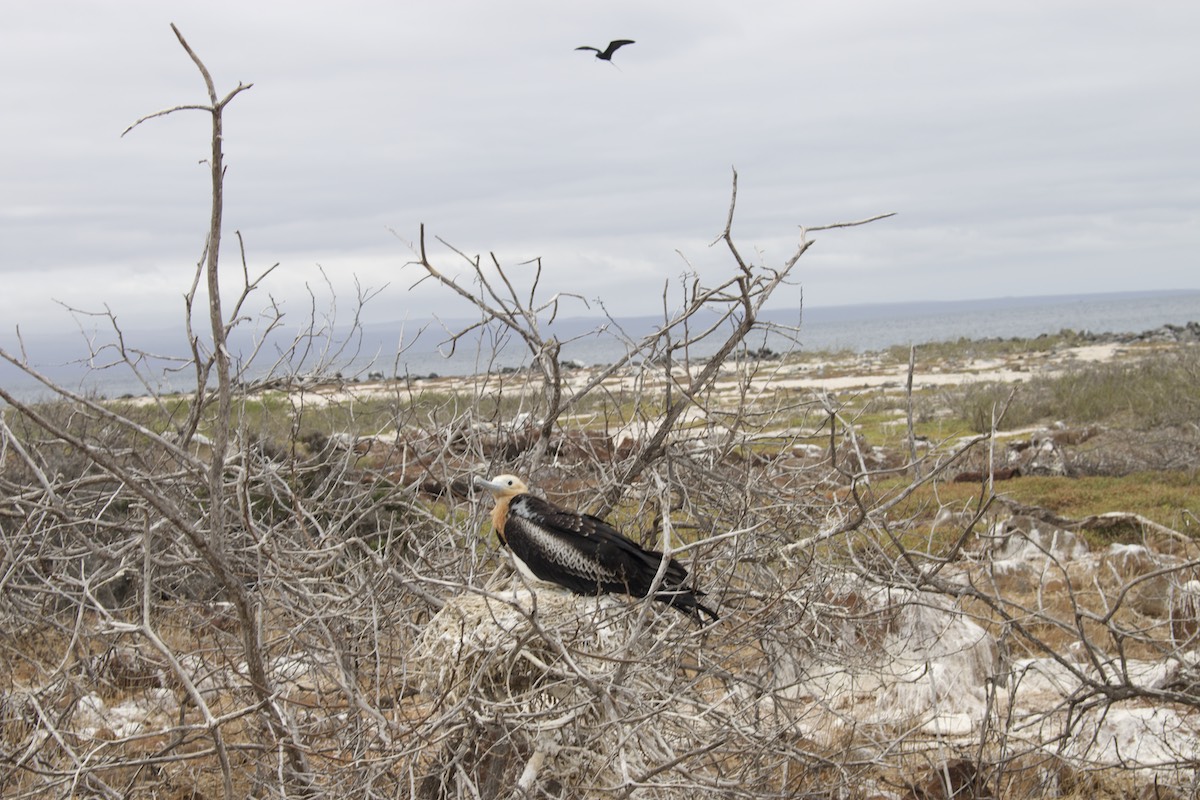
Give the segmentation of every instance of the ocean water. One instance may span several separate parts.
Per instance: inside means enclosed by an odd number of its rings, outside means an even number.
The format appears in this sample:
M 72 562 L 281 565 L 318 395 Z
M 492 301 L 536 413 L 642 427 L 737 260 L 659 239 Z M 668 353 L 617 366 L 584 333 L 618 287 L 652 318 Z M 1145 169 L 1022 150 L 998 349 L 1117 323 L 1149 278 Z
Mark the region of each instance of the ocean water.
M 892 346 L 967 339 L 1030 337 L 1067 330 L 1096 332 L 1136 333 L 1170 324 L 1182 325 L 1190 321 L 1200 321 L 1200 291 L 1187 292 L 1108 294 L 1043 297 L 1021 297 L 935 303 L 913 303 L 812 309 L 804 313 L 799 340 L 805 348 L 816 350 L 846 349 L 859 352 L 887 349 Z
M 791 350 L 864 352 L 934 342 L 990 338 L 1031 338 L 1068 329 L 1093 332 L 1136 333 L 1170 324 L 1182 325 L 1190 321 L 1200 321 L 1200 291 L 1034 297 L 1016 297 L 964 301 L 859 305 L 770 312 L 764 316 L 771 322 L 799 329 L 787 336 L 754 334 L 747 341 L 748 347 L 766 346 L 779 353 Z M 564 347 L 564 355 L 588 363 L 608 363 L 621 356 L 624 350 L 599 341 Z M 693 351 L 696 356 L 710 355 L 721 344 L 716 336 L 714 341 Z
M 779 353 L 797 348 L 808 351 L 873 351 L 895 346 L 971 338 L 1029 338 L 1070 329 L 1077 331 L 1132 333 L 1200 320 L 1200 289 L 1187 291 L 1002 298 L 945 302 L 924 302 L 776 310 L 763 315 L 768 322 L 799 329 L 789 336 L 755 333 L 745 342 L 751 349 L 765 346 Z M 366 378 L 370 373 L 414 376 L 475 374 L 529 363 L 529 353 L 518 338 L 494 329 L 461 341 L 453 358 L 446 358 L 446 333 L 438 326 L 430 326 L 417 337 L 420 325 L 386 322 L 365 324 L 342 355 L 319 367 L 314 361 L 290 365 L 293 372 Z M 146 388 L 121 365 L 101 370 L 90 369 L 78 362 L 84 348 L 78 335 L 45 348 L 32 341 L 30 352 L 38 368 L 64 386 L 109 397 L 146 394 Z M 626 353 L 625 339 L 638 338 L 662 326 L 661 318 L 641 317 L 618 319 L 624 339 L 612 330 L 596 334 L 602 320 L 577 318 L 557 321 L 548 331 L 564 343 L 561 357 L 589 365 L 612 363 Z M 177 335 L 179 346 L 171 348 L 176 333 L 126 331 L 125 340 L 133 346 L 146 346 L 161 355 L 184 354 L 182 334 Z M 0 383 L 24 400 L 49 396 L 47 390 L 13 367 L 0 363 Z M 152 364 L 144 371 L 157 391 L 188 390 L 188 373 L 170 372 Z M 691 349 L 691 358 L 710 356 L 727 336 L 723 330 Z M 269 354 L 295 333 L 285 331 L 262 350 Z M 231 351 L 250 352 L 249 339 L 233 341 Z M 466 320 L 445 325 L 452 330 L 472 324 Z M 324 342 L 316 342 L 311 352 L 326 351 Z

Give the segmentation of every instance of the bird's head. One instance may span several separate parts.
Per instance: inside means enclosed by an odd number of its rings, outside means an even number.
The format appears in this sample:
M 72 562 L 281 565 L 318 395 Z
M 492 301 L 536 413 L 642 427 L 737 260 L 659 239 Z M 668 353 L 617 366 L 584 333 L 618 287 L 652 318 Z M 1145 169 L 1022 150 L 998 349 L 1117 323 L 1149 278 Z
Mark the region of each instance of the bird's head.
M 515 475 L 503 474 L 489 480 L 476 476 L 474 480 L 475 485 L 488 490 L 496 499 L 509 498 L 529 492 L 527 485 Z

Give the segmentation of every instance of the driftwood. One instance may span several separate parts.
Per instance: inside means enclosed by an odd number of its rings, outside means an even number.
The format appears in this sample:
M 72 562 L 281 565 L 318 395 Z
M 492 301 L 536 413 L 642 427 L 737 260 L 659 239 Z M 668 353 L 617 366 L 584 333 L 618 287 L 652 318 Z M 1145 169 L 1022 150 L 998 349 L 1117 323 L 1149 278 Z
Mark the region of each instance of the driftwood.
M 1011 510 L 1014 515 L 1030 516 L 1068 530 L 1090 529 L 1095 530 L 1105 530 L 1132 525 L 1140 527 L 1145 531 L 1161 535 L 1182 543 L 1192 545 L 1196 544 L 1196 540 L 1186 534 L 1162 525 L 1139 514 L 1128 512 L 1108 512 L 1077 519 L 1061 516 L 1048 509 L 1029 505 L 1001 496 L 996 499 Z

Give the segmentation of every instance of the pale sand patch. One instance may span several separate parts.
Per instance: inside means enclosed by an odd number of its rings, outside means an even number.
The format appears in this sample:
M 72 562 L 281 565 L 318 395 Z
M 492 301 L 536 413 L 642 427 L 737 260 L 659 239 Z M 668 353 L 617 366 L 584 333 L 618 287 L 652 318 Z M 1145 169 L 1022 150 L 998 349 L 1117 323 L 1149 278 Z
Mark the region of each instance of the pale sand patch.
M 874 354 L 856 354 L 845 359 L 813 364 L 787 364 L 751 381 L 751 390 L 805 389 L 834 391 L 892 386 L 903 387 L 907 380 L 907 366 L 902 364 L 882 367 Z M 1117 342 L 1069 348 L 1035 364 L 1016 359 L 981 359 L 969 362 L 952 372 L 943 372 L 936 364 L 923 368 L 918 362 L 914 383 L 919 386 L 951 386 L 983 381 L 1016 382 L 1025 380 L 1034 375 L 1052 374 L 1063 370 L 1072 362 L 1098 363 L 1112 361 L 1122 347 Z M 370 383 L 344 387 L 338 390 L 307 390 L 304 401 L 315 404 L 349 403 L 358 400 L 372 399 L 397 392 L 393 384 Z M 453 392 L 471 391 L 479 381 L 475 375 L 418 381 L 417 385 Z M 653 388 L 658 384 L 627 376 L 615 376 L 605 385 L 612 390 L 635 391 L 640 387 Z M 508 384 L 507 391 L 540 391 L 540 383 L 531 381 L 520 385 Z M 567 380 L 567 389 L 583 385 L 590 376 L 590 372 Z M 738 381 L 718 379 L 717 391 L 736 388 Z M 826 371 L 850 373 L 831 377 L 818 377 L 811 374 Z
M 1068 356 L 1080 361 L 1097 362 L 1108 362 L 1113 360 L 1122 346 L 1118 343 L 1110 343 L 1084 346 L 1073 348 L 1067 351 Z
M 751 379 L 749 390 L 753 392 L 802 389 L 830 391 L 892 387 L 901 388 L 907 383 L 907 364 L 882 365 L 878 354 L 867 353 L 825 362 L 780 364 Z M 940 364 L 917 365 L 914 382 L 917 387 L 950 386 L 984 381 L 1021 382 L 1035 375 L 1050 375 L 1060 372 L 1073 363 L 1100 363 L 1112 361 L 1123 349 L 1117 342 L 1070 348 L 1054 354 L 1027 354 L 1027 358 L 981 359 L 969 362 L 951 371 L 943 371 Z M 339 386 L 311 386 L 292 392 L 292 402 L 318 407 L 378 399 L 389 396 L 405 396 L 410 392 L 391 382 L 366 382 Z M 484 375 L 415 380 L 411 390 L 427 389 L 456 393 L 474 393 Z M 603 384 L 608 390 L 632 392 L 662 388 L 661 376 L 634 376 L 617 374 Z M 601 368 L 597 367 L 575 373 L 567 378 L 565 388 L 568 393 L 581 388 Z M 542 387 L 537 380 L 519 381 L 510 379 L 505 385 L 505 392 L 518 393 L 540 392 Z M 736 391 L 741 383 L 735 376 L 720 377 L 715 388 L 718 392 Z M 154 397 L 140 397 L 125 401 L 137 405 L 153 403 Z M 820 377 L 823 372 L 844 373 L 830 377 Z M 676 373 L 681 380 L 686 378 L 681 370 Z
M 1024 381 L 1034 375 L 1050 375 L 1063 371 L 1069 364 L 1082 362 L 1101 363 L 1113 361 L 1122 345 L 1110 343 L 1069 348 L 1036 365 L 1013 359 L 984 359 L 972 361 L 953 372 L 944 372 L 935 366 L 923 369 L 918 362 L 914 376 L 914 384 L 918 386 L 949 386 L 985 381 L 1010 383 Z M 876 371 L 825 378 L 816 377 L 772 378 L 767 381 L 771 388 L 786 389 L 842 390 L 891 386 L 903 387 L 907 381 L 907 365 L 897 365 Z M 844 369 L 853 366 L 855 362 L 833 362 L 822 366 L 831 369 Z

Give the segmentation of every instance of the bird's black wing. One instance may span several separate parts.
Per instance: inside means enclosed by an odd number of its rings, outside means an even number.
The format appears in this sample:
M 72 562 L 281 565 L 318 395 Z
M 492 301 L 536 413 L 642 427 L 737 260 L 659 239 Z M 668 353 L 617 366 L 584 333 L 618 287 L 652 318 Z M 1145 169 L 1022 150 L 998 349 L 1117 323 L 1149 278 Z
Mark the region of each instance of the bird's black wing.
M 643 598 L 649 593 L 664 557 L 663 552 L 644 548 L 621 534 L 603 520 L 592 515 L 568 512 L 546 503 L 569 518 L 579 518 L 578 524 L 582 530 L 582 535 L 589 538 L 595 537 L 619 546 L 623 553 L 632 552 L 642 567 L 621 590 Z M 671 557 L 654 598 L 668 604 L 686 614 L 703 626 L 705 616 L 711 621 L 719 620 L 717 612 L 700 601 L 706 593 L 696 588 L 687 586 L 688 570 Z
M 509 547 L 539 578 L 557 583 L 577 593 L 620 592 L 644 597 L 650 589 L 663 557 L 662 553 L 644 549 L 599 518 L 565 510 L 535 496 L 526 494 L 513 498 L 505 525 L 505 534 Z M 670 559 L 663 581 L 663 588 L 678 588 L 686 581 L 688 573 L 676 560 Z
M 574 49 L 578 51 L 581 50 L 589 50 L 598 53 L 602 52 L 598 48 L 590 46 L 581 46 Z
M 610 42 L 602 55 L 603 58 L 611 58 L 613 54 L 616 50 L 625 45 L 635 43 L 635 40 L 619 39 Z

